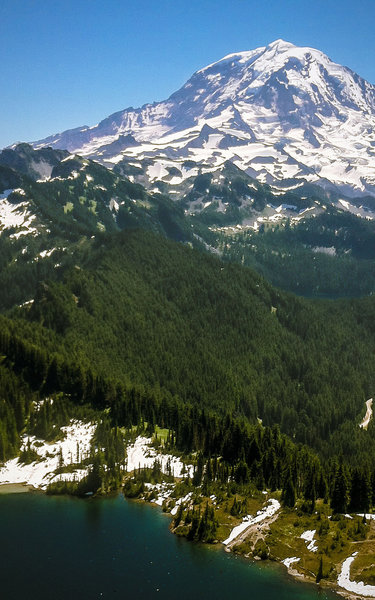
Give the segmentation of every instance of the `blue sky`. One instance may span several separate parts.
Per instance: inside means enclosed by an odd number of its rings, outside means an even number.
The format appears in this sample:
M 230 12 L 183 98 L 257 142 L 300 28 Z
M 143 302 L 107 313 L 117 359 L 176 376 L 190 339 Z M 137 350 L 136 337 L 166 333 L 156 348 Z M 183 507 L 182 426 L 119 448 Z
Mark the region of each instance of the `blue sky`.
M 278 38 L 282 38 L 295 44 L 315 47 L 325 52 L 335 61 L 350 67 L 371 82 L 375 84 L 375 0 L 154 0 L 0 0 L 0 148 L 17 140 L 27 141 L 39 139 L 53 133 L 82 125 L 92 125 L 115 111 L 166 98 L 186 81 L 194 71 L 232 52 L 263 46 Z

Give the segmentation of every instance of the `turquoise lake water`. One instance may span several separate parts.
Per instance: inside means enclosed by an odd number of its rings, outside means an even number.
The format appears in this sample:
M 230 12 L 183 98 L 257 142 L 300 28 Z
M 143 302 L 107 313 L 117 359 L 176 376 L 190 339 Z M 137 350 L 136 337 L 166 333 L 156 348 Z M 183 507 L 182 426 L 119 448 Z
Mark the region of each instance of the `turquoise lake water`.
M 168 530 L 169 520 L 158 508 L 127 501 L 120 495 L 112 498 L 82 500 L 65 497 L 48 497 L 42 494 L 27 493 L 0 495 L 0 600 L 84 600 L 99 599 L 228 600 L 235 599 L 272 600 L 333 600 L 339 598 L 334 594 L 320 590 L 315 586 L 300 583 L 285 574 L 284 569 L 276 565 L 253 563 L 227 553 L 222 548 L 212 549 L 177 538 Z

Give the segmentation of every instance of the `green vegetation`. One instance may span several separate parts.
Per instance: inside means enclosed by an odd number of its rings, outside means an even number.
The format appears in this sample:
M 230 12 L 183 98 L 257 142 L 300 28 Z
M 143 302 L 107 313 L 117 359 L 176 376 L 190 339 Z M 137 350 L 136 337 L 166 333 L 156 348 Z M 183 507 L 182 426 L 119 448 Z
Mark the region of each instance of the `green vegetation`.
M 0 236 L 0 430 L 0 462 L 17 455 L 24 431 L 52 441 L 74 413 L 86 419 L 93 410 L 98 425 L 88 478 L 82 483 L 55 483 L 49 491 L 80 494 L 115 489 L 123 483 L 126 441 L 136 430 L 155 435 L 155 442 L 185 456 L 191 455 L 195 466 L 194 474 L 184 482 L 187 494 L 200 486 L 207 503 L 191 513 L 179 509 L 180 526 L 193 538 L 208 541 L 221 534 L 209 500 L 211 495 L 222 496 L 229 505 L 224 512 L 235 520 L 246 512 L 248 499 L 266 488 L 278 493 L 286 510 L 296 505 L 311 516 L 319 502 L 330 502 L 334 513 L 365 511 L 375 505 L 375 427 L 372 421 L 366 432 L 358 426 L 365 409 L 365 401 L 374 394 L 375 297 L 340 301 L 307 300 L 278 290 L 252 270 L 236 263 L 263 265 L 266 276 L 280 272 L 278 283 L 293 290 L 298 279 L 300 291 L 332 294 L 339 288 L 341 276 L 355 265 L 373 265 L 374 225 L 334 210 L 298 225 L 252 235 L 240 234 L 232 241 L 207 227 L 212 221 L 208 210 L 189 220 L 180 207 L 161 194 L 151 195 L 114 172 L 83 158 L 65 156 L 54 162 L 50 179 L 39 183 L 30 169 L 29 150 L 26 146 L 18 182 L 26 194 L 16 191 L 8 197 L 11 203 L 27 199 L 34 212 L 40 236 L 14 239 L 10 230 Z M 258 211 L 272 196 L 269 187 L 254 183 L 228 166 L 221 188 L 211 175 L 198 175 L 194 187 L 194 199 L 203 193 L 216 197 L 223 193 L 233 213 L 246 209 L 238 199 L 250 195 Z M 313 247 L 335 247 L 336 257 L 324 256 L 329 287 L 324 290 L 318 276 L 309 285 L 300 283 Z M 127 484 L 129 495 L 138 496 L 148 479 L 156 482 L 162 473 L 156 469 L 136 474 Z M 203 247 L 192 231 L 223 252 L 225 262 L 190 247 Z M 5 166 L 0 173 L 8 182 L 17 174 Z M 311 202 L 288 196 L 289 202 L 300 208 Z M 31 448 L 24 449 L 22 459 L 28 462 L 35 457 Z M 294 272 L 283 269 L 284 259 L 294 264 Z M 363 277 L 364 290 L 371 284 L 372 273 Z M 256 551 L 265 556 L 262 544 Z
M 222 174 L 199 174 L 190 195 L 177 204 L 161 193 L 152 195 L 123 177 L 124 164 L 112 172 L 88 160 L 47 149 L 41 157 L 51 165 L 51 179 L 41 182 L 35 170 L 34 151 L 24 144 L 18 152 L 5 152 L 5 166 L 0 166 L 0 183 L 8 188 L 22 188 L 9 195 L 8 202 L 28 202 L 39 235 L 16 238 L 9 228 L 0 237 L 0 463 L 18 455 L 25 464 L 40 460 L 37 446 L 21 439 L 32 435 L 53 442 L 64 436 L 62 428 L 75 419 L 96 423 L 96 431 L 88 457 L 77 450 L 66 465 L 60 455 L 59 475 L 85 468 L 88 475 L 80 481 L 54 481 L 46 493 L 85 496 L 121 489 L 127 497 L 155 501 L 161 490 L 165 493 L 163 509 L 174 513 L 172 528 L 178 535 L 208 543 L 225 539 L 246 514 L 255 514 L 269 497 L 279 499 L 283 509 L 266 532 L 255 530 L 234 545 L 234 551 L 260 558 L 282 559 L 300 556 L 296 569 L 318 582 L 336 578 L 339 563 L 356 549 L 360 551 L 352 566 L 353 577 L 374 584 L 375 523 L 342 515 L 368 512 L 375 509 L 375 426 L 372 420 L 366 432 L 358 426 L 365 413 L 365 402 L 375 391 L 375 296 L 334 301 L 299 298 L 270 284 L 308 296 L 359 296 L 375 291 L 375 225 L 333 208 L 313 219 L 262 228 L 260 232 L 225 235 L 219 226 L 240 221 L 274 201 L 270 186 L 261 186 L 228 164 Z M 163 474 L 158 458 L 152 466 L 126 474 L 126 446 L 138 435 L 152 436 L 154 448 L 179 456 L 188 467 L 176 481 L 170 462 Z M 323 201 L 320 197 L 303 198 L 287 193 L 281 200 L 302 209 Z M 300 534 L 314 528 L 317 553 L 310 552 Z M 212 202 L 198 215 L 184 215 L 191 202 Z M 198 250 L 215 249 L 224 260 Z
M 63 210 L 64 208 L 64 213 L 66 214 L 72 211 L 74 207 L 74 204 L 72 202 L 68 202 L 64 205 Z
M 214 258 L 140 231 L 98 238 L 91 246 L 89 257 L 77 268 L 66 270 L 63 284 L 50 282 L 40 286 L 32 306 L 13 313 L 23 325 L 39 323 L 44 327 L 34 329 L 49 337 L 85 367 L 95 365 L 95 372 L 123 381 L 125 385 L 144 386 L 158 393 L 176 396 L 183 402 L 219 412 L 242 416 L 254 424 L 259 417 L 267 427 L 277 422 L 283 431 L 296 440 L 314 447 L 325 457 L 342 452 L 346 457 L 367 455 L 373 443 L 372 425 L 366 433 L 358 427 L 367 399 L 373 394 L 374 376 L 372 355 L 375 348 L 373 326 L 374 298 L 369 298 L 353 302 L 313 302 L 286 295 L 276 290 L 251 271 L 232 264 L 224 264 Z
M 249 231 L 225 236 L 219 234 L 211 243 L 222 251 L 223 259 L 234 261 L 254 268 L 276 286 L 301 295 L 311 297 L 356 297 L 375 293 L 375 227 L 374 223 L 333 208 L 315 218 L 307 218 L 292 226 L 287 222 L 257 233 Z
M 4 382 L 13 380 L 16 393 L 2 392 L 3 458 L 18 451 L 19 436 L 30 413 L 30 399 L 63 392 L 75 403 L 89 403 L 97 409 L 109 408 L 113 425 L 130 427 L 143 421 L 175 430 L 175 447 L 184 453 L 201 450 L 205 456 L 221 456 L 233 470 L 237 482 L 253 481 L 260 490 L 265 483 L 273 489 L 282 488 L 284 505 L 292 505 L 301 495 L 313 505 L 315 498 L 333 494 L 338 471 L 356 466 L 365 491 L 356 499 L 350 482 L 356 471 L 346 472 L 347 485 L 339 486 L 344 503 L 366 504 L 374 484 L 371 462 L 375 452 L 373 425 L 365 432 L 358 427 L 368 397 L 373 393 L 374 299 L 335 302 L 308 301 L 278 292 L 252 271 L 205 256 L 189 248 L 142 231 L 132 231 L 102 236 L 91 242 L 89 255 L 81 255 L 80 267 L 66 268 L 63 280 L 40 284 L 32 306 L 13 310 L 11 319 L 1 318 L 0 350 L 3 355 Z M 285 450 L 261 444 L 251 431 L 264 431 L 265 436 L 275 423 L 296 443 L 307 444 L 319 453 L 325 469 L 311 458 L 303 459 L 298 448 Z M 303 476 L 296 471 L 294 460 L 303 465 Z M 344 460 L 343 467 L 333 459 L 342 453 Z
M 16 189 L 7 199 L 15 205 L 26 202 L 28 210 L 33 217 L 32 226 L 39 234 L 13 237 L 16 231 L 13 227 L 2 231 L 0 237 L 0 310 L 6 310 L 30 300 L 35 295 L 38 282 L 49 280 L 57 281 L 61 279 L 66 268 L 78 265 L 91 250 L 91 238 L 104 231 L 111 234 L 122 229 L 139 227 L 160 233 L 178 241 L 187 241 L 200 246 L 193 236 L 189 222 L 185 220 L 183 210 L 165 196 L 148 194 L 142 186 L 134 184 L 95 162 L 71 156 L 64 152 L 47 149 L 36 151 L 26 144 L 21 144 L 14 150 L 6 150 L 0 153 L 0 189 Z M 34 169 L 41 159 L 46 169 L 52 170 L 50 179 L 42 180 Z M 48 256 L 40 256 L 45 251 L 49 251 Z

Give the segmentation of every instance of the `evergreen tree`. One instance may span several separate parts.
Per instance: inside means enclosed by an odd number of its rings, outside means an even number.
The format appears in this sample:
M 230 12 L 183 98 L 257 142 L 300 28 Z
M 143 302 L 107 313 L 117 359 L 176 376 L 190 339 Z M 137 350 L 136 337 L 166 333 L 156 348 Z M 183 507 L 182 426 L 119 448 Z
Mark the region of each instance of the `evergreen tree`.
M 338 468 L 334 482 L 333 490 L 331 498 L 331 507 L 334 513 L 346 513 L 348 507 L 349 501 L 349 486 L 346 474 L 343 466 L 341 462 Z
M 286 475 L 283 486 L 281 499 L 283 505 L 290 508 L 294 507 L 296 500 L 296 492 L 295 487 L 292 476 L 291 469 L 289 468 Z
M 321 555 L 320 559 L 318 571 L 316 577 L 316 583 L 319 583 L 323 577 L 323 558 Z

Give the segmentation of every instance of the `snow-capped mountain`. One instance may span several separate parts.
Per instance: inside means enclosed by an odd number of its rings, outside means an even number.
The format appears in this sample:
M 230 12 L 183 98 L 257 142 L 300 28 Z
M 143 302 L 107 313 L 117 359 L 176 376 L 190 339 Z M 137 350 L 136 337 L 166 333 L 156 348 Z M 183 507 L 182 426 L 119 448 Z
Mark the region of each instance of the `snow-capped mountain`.
M 73 129 L 34 143 L 34 147 L 51 146 L 94 158 L 152 189 L 160 181 L 169 184 L 169 191 L 179 197 L 180 184 L 192 180 L 199 173 L 212 171 L 229 161 L 259 181 L 284 190 L 297 188 L 308 181 L 353 196 L 375 194 L 375 87 L 348 68 L 334 63 L 320 51 L 278 40 L 265 47 L 230 55 L 196 72 L 183 87 L 165 101 L 146 105 L 138 109 L 130 108 L 111 115 L 96 126 Z

